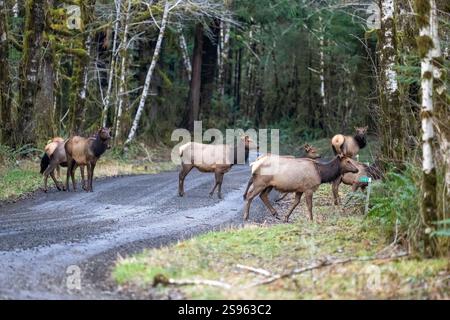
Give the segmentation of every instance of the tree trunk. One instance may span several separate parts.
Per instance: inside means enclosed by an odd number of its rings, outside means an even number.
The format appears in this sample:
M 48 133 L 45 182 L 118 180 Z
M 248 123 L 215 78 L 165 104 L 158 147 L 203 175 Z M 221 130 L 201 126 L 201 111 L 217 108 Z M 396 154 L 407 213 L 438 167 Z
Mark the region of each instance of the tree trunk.
M 95 4 L 95 0 L 89 0 L 80 3 L 82 26 L 80 41 L 75 41 L 85 52 L 85 57 L 77 57 L 74 64 L 74 69 L 72 79 L 71 97 L 69 109 L 70 119 L 70 132 L 73 134 L 81 134 L 84 126 L 86 109 L 86 96 L 87 92 L 88 70 L 90 60 L 91 38 L 90 32 L 88 30 L 90 24 L 92 20 L 93 10 Z
M 183 31 L 181 27 L 178 27 L 179 44 L 183 58 L 184 65 L 185 67 L 188 80 L 191 81 L 192 73 L 192 69 L 191 62 L 189 58 L 189 55 L 187 46 L 185 38 L 183 34 Z
M 212 98 L 216 82 L 217 60 L 218 44 L 220 29 L 220 20 L 214 19 L 210 25 L 210 35 L 203 34 L 203 45 L 201 77 L 201 85 L 200 110 L 203 115 L 203 119 L 208 119 L 212 109 Z
M 120 54 L 121 58 L 120 80 L 119 85 L 118 103 L 115 127 L 115 132 L 114 139 L 116 144 L 120 139 L 120 129 L 123 107 L 125 97 L 126 81 L 127 65 L 128 49 L 127 51 L 128 43 L 129 15 L 131 7 L 131 0 L 128 0 L 127 10 L 125 14 L 124 25 L 124 29 L 122 37 Z
M 10 144 L 12 140 L 13 127 L 11 115 L 11 83 L 8 56 L 9 52 L 8 33 L 8 12 L 5 1 L 0 1 L 0 143 L 6 144 Z
M 435 118 L 433 118 L 436 135 L 439 147 L 439 153 L 438 162 L 439 174 L 443 176 L 443 186 L 442 197 L 438 197 L 438 219 L 442 220 L 448 217 L 444 214 L 450 211 L 450 129 L 449 125 L 450 113 L 449 100 L 447 96 L 446 78 L 445 59 L 441 47 L 439 35 L 437 8 L 436 3 L 432 2 L 431 11 L 431 28 L 433 44 L 433 48 L 431 51 L 433 67 L 434 88 L 433 97 Z M 437 191 L 440 191 L 437 185 Z
M 319 42 L 319 46 L 320 68 L 320 72 L 319 76 L 320 80 L 320 89 L 321 105 L 321 109 L 319 117 L 319 125 L 323 130 L 325 126 L 324 121 L 325 114 L 327 110 L 327 99 L 325 89 L 325 61 L 324 50 L 325 44 L 324 35 L 325 29 L 322 21 L 322 17 L 319 15 L 319 20 L 321 31 L 320 29 Z
M 202 65 L 203 39 L 203 27 L 201 23 L 196 24 L 195 36 L 194 49 L 192 63 L 192 79 L 191 79 L 189 95 L 187 109 L 189 113 L 188 122 L 188 129 L 192 131 L 194 128 L 194 121 L 199 120 L 200 96 Z
M 35 133 L 37 141 L 46 141 L 57 133 L 54 121 L 54 88 L 55 81 L 54 70 L 55 66 L 54 65 L 54 49 L 50 40 L 49 40 L 47 35 L 43 40 L 43 56 L 40 63 L 40 67 L 38 77 L 39 88 L 36 94 L 36 100 L 34 108 L 34 120 L 36 124 L 36 128 Z M 49 10 L 53 8 L 54 2 L 53 0 L 46 0 Z M 45 33 L 50 35 L 51 31 L 50 28 L 46 25 L 45 28 Z
M 33 144 L 36 142 L 35 127 L 35 123 L 33 120 L 34 107 L 36 95 L 39 86 L 38 79 L 39 64 L 42 57 L 42 51 L 43 35 L 45 28 L 45 18 L 47 6 L 46 0 L 31 0 L 26 3 L 25 14 L 25 28 L 23 44 L 23 56 L 20 68 L 20 73 L 22 77 L 20 84 L 19 95 L 18 121 L 17 125 L 18 129 L 15 143 L 18 145 L 29 143 Z
M 218 75 L 218 91 L 221 98 L 225 95 L 225 76 L 226 74 L 225 69 L 227 65 L 227 60 L 229 52 L 230 27 L 227 22 L 221 21 L 220 34 L 220 53 L 219 58 L 220 56 L 219 62 L 220 60 Z
M 399 100 L 399 89 L 397 79 L 397 73 L 395 69 L 398 60 L 397 53 L 397 35 L 395 27 L 395 4 L 394 0 L 380 0 L 381 20 L 381 30 L 379 38 L 379 54 L 380 76 L 380 83 L 379 87 L 381 119 L 380 120 L 382 136 L 382 152 L 386 160 L 400 162 L 404 160 L 404 143 L 401 106 Z
M 141 115 L 143 111 L 153 75 L 159 56 L 160 51 L 168 18 L 169 12 L 169 1 L 165 1 L 164 11 L 161 23 L 158 37 L 151 64 L 148 70 L 145 81 L 138 108 L 131 128 L 127 139 L 125 144 L 128 144 L 135 138 Z
M 115 74 L 116 57 L 117 51 L 117 39 L 119 31 L 119 23 L 121 19 L 121 12 L 122 0 L 115 0 L 116 15 L 116 19 L 114 25 L 114 30 L 112 50 L 110 64 L 110 69 L 108 77 L 108 84 L 107 89 L 103 103 L 102 124 L 103 127 L 106 127 L 107 123 L 108 113 L 112 88 L 113 79 Z
M 437 219 L 436 182 L 436 172 L 433 147 L 434 131 L 433 122 L 433 47 L 437 45 L 432 26 L 434 18 L 433 13 L 435 6 L 434 0 L 416 0 L 417 19 L 419 26 L 419 36 L 417 39 L 419 52 L 421 60 L 421 80 L 422 102 L 421 112 L 422 134 L 423 161 L 422 172 L 422 187 L 423 195 L 421 209 L 422 219 L 427 229 L 433 229 L 433 224 Z M 425 253 L 432 256 L 437 253 L 437 247 L 434 239 L 428 232 L 424 235 L 425 245 Z

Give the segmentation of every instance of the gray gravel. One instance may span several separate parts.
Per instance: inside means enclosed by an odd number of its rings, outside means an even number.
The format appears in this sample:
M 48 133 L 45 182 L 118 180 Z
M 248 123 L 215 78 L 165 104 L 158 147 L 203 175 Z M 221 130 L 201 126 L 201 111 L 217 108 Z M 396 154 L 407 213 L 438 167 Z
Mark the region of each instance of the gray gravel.
M 117 291 L 109 277 L 111 268 L 118 255 L 123 256 L 138 252 L 144 248 L 161 246 L 211 230 L 215 230 L 232 225 L 242 225 L 242 194 L 250 174 L 248 166 L 235 166 L 224 178 L 223 188 L 224 200 L 219 200 L 216 195 L 212 198 L 208 197 L 208 193 L 213 184 L 214 174 L 203 174 L 193 170 L 185 180 L 186 195 L 182 198 L 177 196 L 178 172 L 168 172 L 151 175 L 129 176 L 95 181 L 93 194 L 82 191 L 68 193 L 52 190 L 48 193 L 38 193 L 33 198 L 0 207 L 0 299 L 54 299 L 127 298 Z M 67 268 L 74 265 L 81 269 L 81 290 L 67 288 Z M 260 223 L 270 218 L 259 199 L 253 202 L 250 221 Z

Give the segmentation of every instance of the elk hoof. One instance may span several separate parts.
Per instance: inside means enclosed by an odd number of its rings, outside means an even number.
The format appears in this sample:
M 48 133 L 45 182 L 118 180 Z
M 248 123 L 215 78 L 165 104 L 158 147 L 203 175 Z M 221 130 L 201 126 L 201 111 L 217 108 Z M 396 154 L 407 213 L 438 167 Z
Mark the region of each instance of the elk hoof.
M 185 193 L 184 192 L 180 192 L 178 193 L 179 197 L 183 197 Z
M 219 192 L 218 197 L 219 199 L 223 199 L 222 193 L 221 195 Z
M 284 217 L 284 222 L 287 223 L 289 222 L 289 217 L 287 216 Z
M 43 192 L 47 193 L 49 191 L 47 189 L 43 189 Z

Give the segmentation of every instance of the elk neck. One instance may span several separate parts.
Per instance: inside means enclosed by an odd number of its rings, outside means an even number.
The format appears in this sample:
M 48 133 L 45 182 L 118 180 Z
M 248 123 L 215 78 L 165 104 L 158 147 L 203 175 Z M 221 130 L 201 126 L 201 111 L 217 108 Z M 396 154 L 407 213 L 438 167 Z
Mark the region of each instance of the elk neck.
M 335 156 L 331 161 L 324 163 L 322 163 L 315 161 L 315 164 L 319 174 L 322 183 L 326 183 L 331 182 L 337 179 L 341 173 L 340 166 L 340 161 L 339 157 Z

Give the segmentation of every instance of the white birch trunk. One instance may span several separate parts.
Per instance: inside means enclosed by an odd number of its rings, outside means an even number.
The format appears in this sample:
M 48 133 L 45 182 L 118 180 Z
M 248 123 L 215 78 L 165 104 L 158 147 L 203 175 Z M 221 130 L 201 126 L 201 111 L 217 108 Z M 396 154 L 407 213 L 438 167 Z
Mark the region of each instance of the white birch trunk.
M 191 81 L 192 70 L 191 61 L 190 61 L 186 42 L 181 25 L 177 30 L 179 34 L 179 45 L 181 49 L 183 58 L 184 65 L 186 69 L 188 80 Z
M 85 67 L 84 73 L 83 86 L 81 89 L 80 94 L 80 98 L 83 100 L 87 99 L 86 98 L 87 89 L 88 83 L 88 77 L 89 65 L 88 63 Z M 91 54 L 91 35 L 88 35 L 85 46 L 89 57 Z
M 156 66 L 158 60 L 165 29 L 168 20 L 169 8 L 169 1 L 166 0 L 162 20 L 158 37 L 154 53 L 151 64 L 148 70 L 146 77 L 142 94 L 140 100 L 138 108 L 131 128 L 127 139 L 125 145 L 129 143 L 135 138 L 141 115 L 143 111 L 150 86 L 154 70 Z
M 432 119 L 433 105 L 433 79 L 432 50 L 428 50 L 428 51 L 421 61 L 421 80 L 422 102 L 422 118 L 421 122 L 422 130 L 422 135 L 423 161 L 422 166 L 425 174 L 430 174 L 435 167 L 435 166 L 432 148 L 432 141 L 434 137 L 433 118 Z M 432 29 L 431 25 L 432 21 L 432 15 L 430 11 L 430 19 L 428 24 L 421 27 L 419 33 L 420 37 L 427 37 L 432 39 Z M 430 0 L 430 4 L 435 1 Z
M 385 60 L 384 64 L 384 76 L 386 80 L 385 88 L 386 86 L 388 100 L 391 100 L 393 96 L 398 89 L 397 77 L 397 73 L 395 69 L 395 60 L 396 56 L 392 54 L 387 55 L 382 55 L 381 59 Z M 394 15 L 395 5 L 394 0 L 382 0 L 381 17 L 381 25 L 387 25 L 392 24 L 394 20 Z M 381 52 L 395 52 L 394 43 L 394 33 L 392 28 L 386 28 L 384 35 L 384 44 Z M 393 101 L 389 101 L 390 103 Z
M 448 119 L 435 119 L 434 128 L 436 129 L 437 139 L 439 143 L 439 147 L 440 153 L 444 167 L 444 171 L 445 175 L 444 178 L 447 199 L 450 199 L 450 144 L 448 132 L 450 131 L 448 128 Z M 431 37 L 433 41 L 433 48 L 430 50 L 432 59 L 436 59 L 436 61 L 441 61 L 445 59 L 445 55 L 442 51 L 439 36 L 439 25 L 436 5 L 435 0 L 431 0 L 431 14 L 430 18 L 431 32 Z M 445 101 L 446 90 L 445 77 L 445 67 L 437 63 L 433 65 L 433 80 L 437 82 L 433 83 L 434 89 L 434 93 L 437 94 L 434 103 L 446 103 L 442 101 L 436 101 L 437 98 Z M 445 206 L 442 211 L 449 210 Z M 450 203 L 444 203 L 448 206 Z M 440 110 L 436 110 L 438 113 Z
M 224 96 L 225 92 L 225 66 L 227 61 L 229 50 L 230 28 L 229 23 L 221 21 L 220 39 L 221 39 L 220 45 L 219 60 L 219 67 L 218 76 L 219 90 L 220 96 Z
M 320 37 L 319 36 L 320 54 L 320 93 L 322 101 L 323 110 L 325 111 L 327 104 L 325 88 L 325 70 L 324 49 L 324 29 L 322 23 L 322 19 L 319 15 L 319 22 L 321 26 Z
M 116 20 L 114 25 L 114 29 L 113 42 L 111 59 L 107 90 L 105 97 L 103 101 L 102 126 L 104 127 L 106 126 L 107 116 L 112 88 L 113 79 L 114 75 L 116 62 L 117 40 L 119 28 L 119 23 L 121 14 L 121 10 L 122 0 L 115 0 L 116 14 Z
M 120 128 L 123 105 L 125 92 L 126 80 L 127 50 L 128 44 L 129 14 L 131 7 L 131 0 L 128 0 L 127 12 L 125 14 L 125 24 L 123 33 L 123 37 L 121 47 L 122 47 L 121 58 L 121 63 L 120 78 L 119 87 L 118 102 L 116 119 L 115 128 L 115 133 L 114 138 L 117 142 L 120 134 Z

